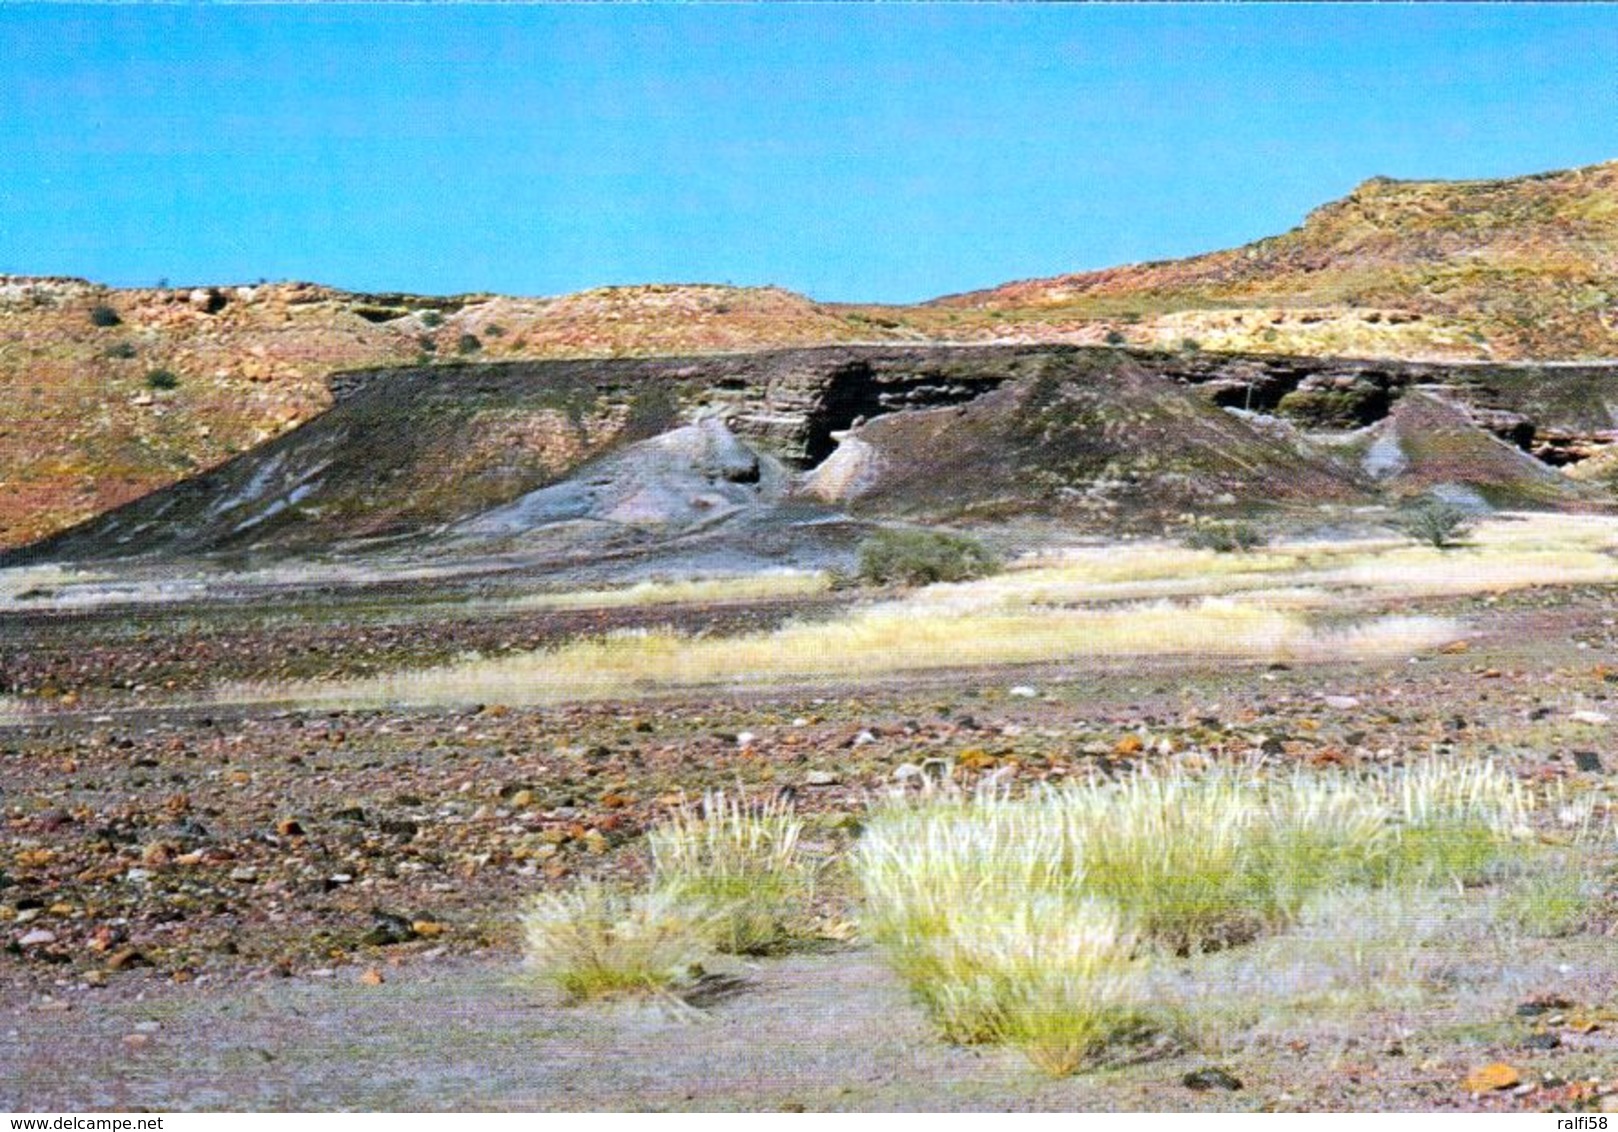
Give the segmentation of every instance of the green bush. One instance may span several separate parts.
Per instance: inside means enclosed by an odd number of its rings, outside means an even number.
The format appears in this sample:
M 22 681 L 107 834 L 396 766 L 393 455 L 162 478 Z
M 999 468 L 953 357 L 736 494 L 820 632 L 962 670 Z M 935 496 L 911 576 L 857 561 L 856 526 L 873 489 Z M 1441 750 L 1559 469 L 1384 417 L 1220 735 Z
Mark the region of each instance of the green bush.
M 476 335 L 469 333 L 464 333 L 458 337 L 457 351 L 464 355 L 480 351 L 482 347 L 482 342 Z
M 137 357 L 137 348 L 130 342 L 117 342 L 108 346 L 104 351 L 104 356 L 110 359 L 128 360 Z
M 421 321 L 424 326 L 428 328 L 436 328 L 442 324 L 443 318 L 441 314 L 435 310 L 428 310 L 421 314 Z
M 1221 553 L 1247 552 L 1265 544 L 1267 540 L 1263 533 L 1251 524 L 1242 521 L 1199 521 L 1182 537 L 1182 544 L 1189 549 L 1206 549 Z
M 1394 526 L 1411 538 L 1439 549 L 1445 549 L 1454 545 L 1475 527 L 1475 518 L 1465 509 L 1437 497 L 1427 497 L 1406 507 L 1393 521 Z
M 108 328 L 120 325 L 122 320 L 116 310 L 105 304 L 98 304 L 90 310 L 90 321 L 95 327 Z
M 1126 336 L 1119 330 L 1114 329 L 1108 331 L 1105 337 L 1105 343 L 1110 346 L 1123 346 L 1127 341 Z
M 884 531 L 872 535 L 860 545 L 858 553 L 858 574 L 863 581 L 874 584 L 923 585 L 938 582 L 962 581 L 985 576 L 996 571 L 1000 564 L 993 552 L 971 537 L 936 531 Z
M 145 382 L 148 387 L 157 390 L 171 390 L 179 386 L 179 377 L 172 371 L 165 368 L 150 370 L 145 377 Z

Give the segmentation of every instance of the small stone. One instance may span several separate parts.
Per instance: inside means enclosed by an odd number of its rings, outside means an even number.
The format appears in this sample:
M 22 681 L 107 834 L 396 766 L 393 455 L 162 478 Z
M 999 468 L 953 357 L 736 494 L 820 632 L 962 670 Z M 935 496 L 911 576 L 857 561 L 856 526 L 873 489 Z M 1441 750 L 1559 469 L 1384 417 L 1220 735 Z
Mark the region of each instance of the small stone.
M 441 922 L 423 919 L 412 921 L 412 929 L 418 936 L 430 938 L 442 934 L 445 929 L 446 925 Z
M 159 1031 L 163 1028 L 160 1022 L 153 1020 L 145 1020 L 135 1024 L 132 1029 L 139 1033 L 154 1033 Z
M 748 749 L 754 746 L 757 740 L 757 736 L 753 733 L 748 731 L 743 731 L 736 736 L 736 746 L 741 749 Z
M 229 875 L 229 879 L 235 882 L 244 883 L 251 883 L 256 882 L 258 878 L 258 874 L 256 870 L 252 868 L 243 866 L 232 870 Z
M 16 940 L 19 947 L 29 947 L 47 945 L 55 942 L 57 938 L 54 932 L 44 929 L 33 929 Z
M 390 946 L 409 941 L 416 937 L 411 921 L 401 916 L 381 911 L 374 913 L 375 921 L 374 926 L 360 937 L 359 943 L 372 946 Z
M 1031 686 L 1023 685 L 1019 685 L 1008 688 L 1008 695 L 1017 698 L 1035 698 L 1038 694 L 1037 689 Z
M 856 747 L 862 746 L 874 743 L 876 739 L 875 735 L 869 730 L 862 730 L 853 738 L 852 745 Z
M 1114 744 L 1113 753 L 1126 756 L 1138 753 L 1144 748 L 1144 742 L 1138 735 L 1130 734 L 1122 737 Z
M 907 783 L 912 780 L 921 778 L 923 774 L 921 767 L 911 763 L 904 763 L 895 768 L 892 775 L 894 781 L 900 783 Z
M 1573 752 L 1576 770 L 1585 773 L 1603 773 L 1604 768 L 1599 753 L 1592 751 L 1582 750 Z
M 1205 1067 L 1186 1073 L 1181 1080 L 1185 1087 L 1198 1091 L 1216 1089 L 1235 1091 L 1242 1089 L 1243 1085 L 1239 1078 L 1219 1067 Z
M 534 803 L 534 796 L 532 791 L 527 789 L 522 789 L 513 794 L 509 799 L 510 805 L 514 808 L 521 809 L 529 807 Z
M 122 1040 L 123 1044 L 132 1048 L 138 1048 L 143 1047 L 148 1044 L 150 1040 L 150 1036 L 145 1033 L 134 1033 L 124 1036 Z
M 1527 1082 L 1518 1086 L 1512 1090 L 1512 1095 L 1516 1097 L 1525 1097 L 1531 1095 L 1538 1090 L 1539 1086 L 1537 1082 Z
M 1555 1011 L 1568 1009 L 1573 1005 L 1571 1001 L 1556 995 L 1541 995 L 1523 1002 L 1516 1007 L 1516 1014 L 1520 1017 L 1534 1017 Z
M 1553 1032 L 1547 1031 L 1532 1034 L 1525 1038 L 1522 1044 L 1524 1048 L 1534 1050 L 1552 1050 L 1560 1047 L 1562 1043 L 1559 1035 Z
M 359 975 L 358 980 L 362 985 L 375 986 L 382 985 L 385 981 L 383 974 L 379 969 L 373 967 L 367 969 Z
M 299 821 L 293 818 L 283 818 L 278 820 L 275 827 L 278 835 L 285 837 L 302 836 L 305 832 Z
M 1514 1087 L 1520 1083 L 1521 1077 L 1516 1069 L 1504 1063 L 1497 1062 L 1473 1070 L 1464 1080 L 1464 1087 L 1467 1091 L 1477 1093 L 1490 1092 Z
M 816 770 L 808 772 L 805 778 L 806 785 L 813 787 L 825 787 L 839 784 L 839 777 L 832 772 Z
M 1610 722 L 1610 716 L 1601 712 L 1590 710 L 1580 710 L 1571 713 L 1570 717 L 1571 721 L 1594 725 L 1602 725 Z
M 1360 706 L 1360 701 L 1357 697 L 1342 695 L 1329 695 L 1324 697 L 1323 702 L 1329 707 L 1339 710 L 1350 710 Z
M 149 960 L 139 951 L 132 947 L 127 947 L 111 955 L 107 960 L 106 966 L 112 971 L 121 971 L 151 965 Z

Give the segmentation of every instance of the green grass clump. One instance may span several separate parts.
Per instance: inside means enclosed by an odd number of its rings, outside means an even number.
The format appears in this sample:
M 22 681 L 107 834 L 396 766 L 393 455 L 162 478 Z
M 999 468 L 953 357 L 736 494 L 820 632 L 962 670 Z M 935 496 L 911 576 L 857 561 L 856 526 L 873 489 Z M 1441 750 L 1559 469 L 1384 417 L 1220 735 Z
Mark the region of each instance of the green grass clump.
M 682 906 L 708 910 L 714 946 L 722 952 L 754 955 L 781 951 L 798 936 L 802 917 L 813 899 L 816 869 L 799 844 L 804 824 L 787 803 L 778 799 L 754 803 L 716 791 L 705 796 L 699 805 L 685 805 L 648 834 L 657 889 Z
M 689 909 L 669 893 L 629 894 L 593 883 L 563 894 L 545 894 L 535 899 L 522 919 L 530 968 L 538 978 L 557 987 L 570 1003 L 625 994 L 668 992 L 690 977 L 705 949 L 709 927 L 706 911 Z
M 1526 831 L 1530 802 L 1521 784 L 1490 762 L 1466 763 L 1433 758 L 1400 769 L 1384 778 L 1383 789 L 1399 835 L 1390 865 L 1394 880 L 1416 883 L 1476 884 L 1484 881 L 1503 856 L 1512 839 Z
M 1512 876 L 1500 900 L 1499 917 L 1506 926 L 1533 938 L 1558 938 L 1576 933 L 1588 924 L 1596 908 L 1600 889 L 1599 877 L 1585 866 L 1578 852 L 1548 852 L 1523 863 L 1519 875 Z
M 148 387 L 155 390 L 171 390 L 177 388 L 179 384 L 179 377 L 171 370 L 164 368 L 150 370 L 146 375 L 145 382 Z

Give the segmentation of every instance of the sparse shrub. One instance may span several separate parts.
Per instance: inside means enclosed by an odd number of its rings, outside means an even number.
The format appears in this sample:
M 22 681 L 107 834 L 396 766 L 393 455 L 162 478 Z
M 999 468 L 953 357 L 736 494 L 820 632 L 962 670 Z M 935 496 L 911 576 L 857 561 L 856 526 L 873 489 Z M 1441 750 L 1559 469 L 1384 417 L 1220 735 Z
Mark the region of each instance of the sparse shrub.
M 443 317 L 440 312 L 433 310 L 427 310 L 422 313 L 420 317 L 423 325 L 430 329 L 438 328 L 443 322 Z
M 1110 329 L 1105 336 L 1105 343 L 1110 346 L 1121 346 L 1126 344 L 1127 338 L 1122 332 L 1116 329 Z
M 706 910 L 694 912 L 666 892 L 630 895 L 595 883 L 561 894 L 545 894 L 535 899 L 522 919 L 529 967 L 537 977 L 557 987 L 569 1001 L 575 1002 L 621 994 L 668 992 L 691 978 L 707 948 L 710 927 Z
M 681 906 L 710 913 L 713 943 L 719 951 L 738 954 L 764 954 L 784 949 L 798 933 L 799 923 L 813 896 L 815 871 L 799 845 L 803 824 L 787 803 L 777 800 L 754 803 L 718 792 L 706 795 L 698 806 L 682 805 L 669 820 L 653 828 L 647 836 L 654 863 L 654 880 L 660 891 Z
M 498 324 L 490 324 L 485 327 L 484 333 L 486 337 L 498 339 L 504 337 L 506 333 L 505 328 Z
M 177 388 L 179 384 L 179 377 L 171 370 L 164 368 L 158 368 L 148 372 L 145 377 L 145 384 L 150 388 L 156 390 L 171 390 Z
M 1179 346 L 1180 350 L 1185 353 L 1196 353 L 1201 351 L 1201 344 L 1196 338 L 1186 337 L 1181 340 Z
M 1233 520 L 1197 521 L 1182 537 L 1182 544 L 1189 549 L 1210 550 L 1220 553 L 1248 552 L 1265 544 L 1267 540 L 1264 534 L 1252 524 Z
M 457 340 L 457 351 L 463 355 L 477 352 L 482 349 L 482 341 L 473 333 L 462 333 Z
M 985 576 L 999 569 L 999 560 L 988 548 L 973 538 L 941 531 L 903 531 L 883 530 L 861 543 L 858 552 L 858 572 L 861 580 L 874 584 L 924 585 L 939 582 L 957 582 Z
M 121 324 L 122 320 L 117 311 L 109 305 L 103 304 L 96 304 L 90 311 L 90 321 L 95 327 L 106 328 L 115 327 Z
M 1404 508 L 1393 521 L 1393 525 L 1409 537 L 1442 550 L 1455 545 L 1475 528 L 1475 518 L 1466 510 L 1443 499 L 1429 496 Z
M 125 341 L 110 344 L 103 352 L 103 356 L 110 359 L 123 360 L 134 359 L 137 355 L 137 349 L 132 343 Z

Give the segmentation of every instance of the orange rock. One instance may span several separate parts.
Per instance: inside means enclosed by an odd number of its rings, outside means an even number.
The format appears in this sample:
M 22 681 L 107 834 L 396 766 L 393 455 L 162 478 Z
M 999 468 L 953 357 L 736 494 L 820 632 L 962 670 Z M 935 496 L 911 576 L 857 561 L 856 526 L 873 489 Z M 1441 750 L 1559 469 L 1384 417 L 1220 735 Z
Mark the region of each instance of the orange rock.
M 1143 750 L 1144 744 L 1141 738 L 1134 734 L 1128 734 L 1118 740 L 1114 747 L 1115 753 L 1121 755 L 1131 755 L 1136 754 Z
M 1513 1087 L 1520 1083 L 1521 1077 L 1516 1069 L 1504 1063 L 1496 1062 L 1474 1070 L 1465 1078 L 1464 1087 L 1471 1092 L 1489 1092 Z
M 381 985 L 385 982 L 385 978 L 379 969 L 373 967 L 367 969 L 359 976 L 358 981 L 365 985 L 374 986 Z

